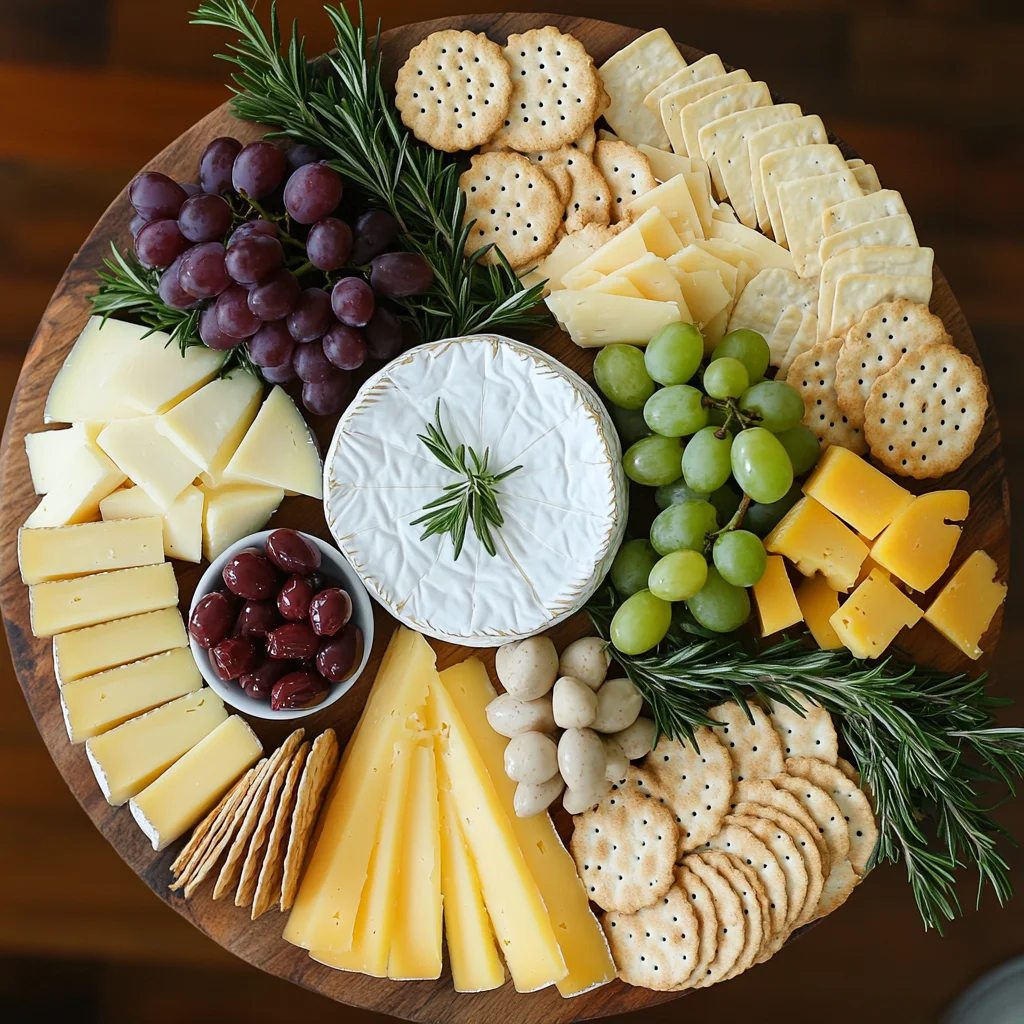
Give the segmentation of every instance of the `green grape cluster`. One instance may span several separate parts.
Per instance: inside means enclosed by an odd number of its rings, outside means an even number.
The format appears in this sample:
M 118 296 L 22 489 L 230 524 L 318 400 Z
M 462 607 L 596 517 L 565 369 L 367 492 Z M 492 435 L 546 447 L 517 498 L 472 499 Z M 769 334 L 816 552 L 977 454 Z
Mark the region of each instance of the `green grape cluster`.
M 610 625 L 613 646 L 629 655 L 641 654 L 660 644 L 673 622 L 673 606 L 682 604 L 698 625 L 715 632 L 732 632 L 750 618 L 749 588 L 761 580 L 768 559 L 762 540 L 800 497 L 799 478 L 812 469 L 820 454 L 815 434 L 801 423 L 804 412 L 801 394 L 782 381 L 767 379 L 769 348 L 761 334 L 743 328 L 724 336 L 705 360 L 705 341 L 697 325 L 673 323 L 655 334 L 645 350 L 630 345 L 612 345 L 600 350 L 594 365 L 595 381 L 606 399 L 623 445 L 625 474 L 634 484 L 655 489 L 654 500 L 659 512 L 649 524 L 648 537 L 628 540 L 620 549 L 611 568 L 611 580 L 622 601 Z

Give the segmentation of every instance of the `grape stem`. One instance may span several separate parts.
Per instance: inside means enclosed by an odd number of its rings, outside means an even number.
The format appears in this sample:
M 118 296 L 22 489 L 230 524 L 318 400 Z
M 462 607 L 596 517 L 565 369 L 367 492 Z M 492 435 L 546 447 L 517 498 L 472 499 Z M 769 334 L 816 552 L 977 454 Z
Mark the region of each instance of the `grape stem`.
M 710 557 L 715 541 L 718 537 L 726 533 L 740 528 L 746 512 L 751 502 L 749 494 L 743 493 L 741 501 L 736 511 L 727 523 L 716 531 L 707 533 L 705 540 L 705 555 Z
M 726 438 L 728 429 L 733 420 L 737 421 L 743 430 L 761 421 L 762 417 L 759 412 L 740 410 L 737 398 L 715 399 L 705 395 L 702 400 L 702 404 L 707 407 L 716 409 L 726 414 L 726 420 L 715 433 L 715 438 L 722 441 Z

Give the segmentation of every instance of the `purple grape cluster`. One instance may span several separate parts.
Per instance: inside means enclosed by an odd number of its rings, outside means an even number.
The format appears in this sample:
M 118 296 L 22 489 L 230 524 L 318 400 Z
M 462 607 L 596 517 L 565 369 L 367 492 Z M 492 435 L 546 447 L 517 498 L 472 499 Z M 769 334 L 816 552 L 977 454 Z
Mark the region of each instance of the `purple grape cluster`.
M 223 136 L 208 143 L 201 156 L 198 183 L 178 183 L 160 172 L 143 172 L 132 181 L 128 194 L 135 213 L 130 225 L 138 259 L 147 269 L 160 269 L 159 297 L 167 306 L 180 310 L 200 309 L 199 335 L 208 348 L 225 351 L 246 343 L 251 360 L 270 384 L 302 383 L 302 402 L 312 414 L 338 413 L 351 394 L 351 374 L 367 360 L 387 361 L 404 349 L 407 340 L 398 316 L 377 298 L 400 299 L 428 291 L 434 279 L 431 267 L 419 254 L 399 251 L 399 223 L 387 211 L 368 210 L 349 222 L 336 216 L 344 194 L 343 181 L 312 146 L 296 145 L 284 152 L 269 140 L 243 144 Z

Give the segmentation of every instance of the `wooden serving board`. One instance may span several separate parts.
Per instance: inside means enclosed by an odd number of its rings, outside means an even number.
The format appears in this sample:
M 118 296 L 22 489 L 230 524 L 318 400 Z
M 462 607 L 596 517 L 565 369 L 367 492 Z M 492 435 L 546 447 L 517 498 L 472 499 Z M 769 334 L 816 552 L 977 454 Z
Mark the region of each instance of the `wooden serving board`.
M 168 890 L 169 866 L 181 844 L 154 854 L 126 809 L 107 806 L 98 789 L 82 748 L 69 744 L 59 706 L 49 641 L 35 639 L 30 632 L 27 588 L 21 584 L 17 561 L 16 533 L 35 504 L 23 443 L 25 434 L 43 427 L 43 404 L 53 378 L 89 315 L 88 296 L 95 290 L 96 272 L 114 239 L 122 248 L 130 244 L 127 185 L 102 217 L 69 266 L 44 313 L 20 375 L 7 420 L 0 452 L 0 541 L 0 602 L 17 675 L 41 734 L 61 774 L 91 819 L 122 857 L 161 899 L 230 951 L 257 967 L 345 1003 L 416 1021 L 464 1022 L 501 1019 L 513 1022 L 555 1024 L 623 1013 L 673 999 L 675 995 L 632 988 L 618 982 L 572 1000 L 562 1000 L 553 988 L 529 995 L 516 994 L 510 984 L 488 994 L 455 994 L 447 968 L 439 981 L 393 982 L 327 969 L 281 938 L 284 918 L 273 911 L 251 923 L 248 910 L 211 900 L 206 887 L 189 902 Z M 975 453 L 958 472 L 942 480 L 939 487 L 965 487 L 971 494 L 971 511 L 955 562 L 982 546 L 996 559 L 1004 579 L 1009 567 L 1009 496 L 995 410 L 990 407 Z M 432 31 L 452 27 L 483 31 L 502 45 L 509 34 L 551 23 L 579 38 L 599 64 L 641 32 L 606 22 L 557 15 L 479 14 L 400 27 L 383 35 L 387 77 L 391 81 L 410 48 Z M 202 147 L 215 136 L 230 134 L 248 142 L 264 134 L 261 128 L 235 121 L 226 103 L 191 128 L 147 165 L 180 180 L 194 180 Z M 377 608 L 377 642 L 365 674 L 344 700 L 304 722 L 310 736 L 331 725 L 345 742 L 359 714 L 392 628 L 388 616 Z M 943 275 L 936 266 L 932 304 L 960 348 L 981 362 L 971 331 Z M 924 623 L 911 632 L 909 645 L 917 659 L 945 669 L 979 670 Z M 320 503 L 308 498 L 288 498 L 272 522 L 328 537 Z M 589 378 L 592 356 L 554 328 L 528 338 Z M 176 563 L 184 610 L 201 572 L 199 567 Z M 582 614 L 554 631 L 559 646 L 592 630 Z M 256 721 L 252 724 L 270 750 L 284 738 L 289 725 Z M 434 642 L 441 669 L 478 652 Z M 333 418 L 313 422 L 324 448 L 332 435 Z M 998 635 L 1000 616 L 984 643 L 990 652 Z M 700 58 L 702 52 L 681 45 L 688 62 Z M 572 827 L 560 811 L 563 833 Z M 849 157 L 858 155 L 837 139 Z

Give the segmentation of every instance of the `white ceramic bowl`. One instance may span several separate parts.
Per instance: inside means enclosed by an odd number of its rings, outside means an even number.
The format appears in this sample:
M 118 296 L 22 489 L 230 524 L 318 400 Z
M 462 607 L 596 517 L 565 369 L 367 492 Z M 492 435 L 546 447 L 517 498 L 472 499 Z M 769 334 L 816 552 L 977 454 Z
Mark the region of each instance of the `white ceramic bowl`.
M 336 547 L 310 534 L 302 533 L 303 537 L 315 544 L 322 553 L 321 572 L 348 592 L 353 606 L 351 622 L 361 630 L 363 639 L 362 657 L 351 676 L 341 683 L 331 684 L 327 699 L 309 708 L 273 711 L 268 702 L 252 699 L 235 683 L 222 681 L 212 668 L 208 652 L 189 635 L 189 641 L 193 656 L 206 682 L 229 705 L 248 716 L 270 720 L 289 720 L 301 718 L 320 712 L 341 698 L 351 689 L 365 668 L 373 643 L 373 608 L 366 590 L 358 576 Z M 189 612 L 189 620 L 198 601 L 210 593 L 223 588 L 222 572 L 228 561 L 242 550 L 253 547 L 263 548 L 272 530 L 264 530 L 245 537 L 225 550 L 205 571 L 194 593 Z

